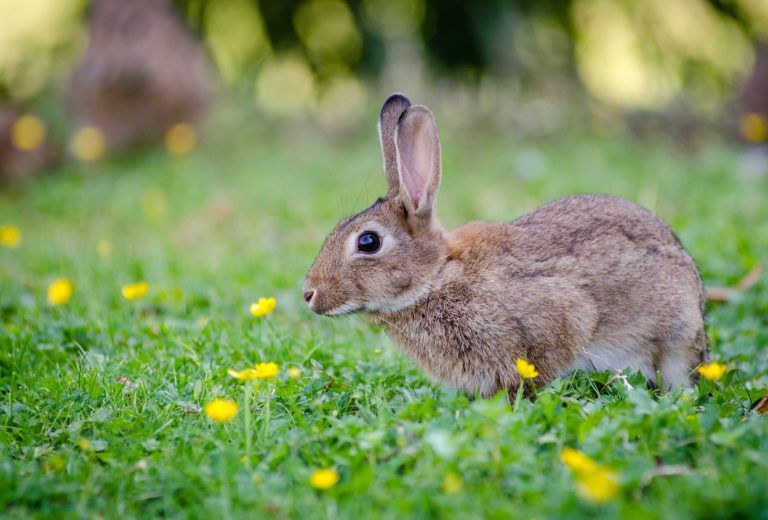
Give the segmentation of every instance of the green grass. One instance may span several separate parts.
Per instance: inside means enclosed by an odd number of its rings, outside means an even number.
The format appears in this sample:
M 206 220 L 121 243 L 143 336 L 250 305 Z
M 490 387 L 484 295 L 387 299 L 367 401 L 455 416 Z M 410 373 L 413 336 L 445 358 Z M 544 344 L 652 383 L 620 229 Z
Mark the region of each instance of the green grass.
M 158 151 L 86 167 L 71 166 L 0 196 L 0 222 L 18 225 L 25 234 L 20 248 L 0 250 L 0 515 L 15 517 L 139 517 L 359 518 L 446 517 L 465 518 L 620 517 L 625 518 L 768 517 L 768 421 L 749 408 L 768 388 L 768 285 L 764 280 L 736 301 L 709 309 L 712 356 L 731 367 L 724 379 L 689 391 L 656 395 L 630 374 L 631 389 L 610 374 L 576 375 L 558 381 L 515 409 L 504 398 L 476 401 L 434 384 L 400 354 L 383 333 L 351 318 L 333 319 L 314 316 L 305 309 L 300 292 L 302 280 L 325 234 L 339 217 L 365 207 L 384 190 L 374 129 L 342 142 L 305 132 L 262 130 L 246 121 L 229 125 L 195 155 L 173 159 Z M 630 137 L 570 134 L 552 140 L 515 140 L 510 136 L 463 135 L 443 128 L 445 160 L 439 213 L 448 227 L 476 218 L 512 219 L 551 199 L 577 192 L 613 193 L 649 206 L 671 223 L 700 266 L 707 284 L 730 284 L 768 256 L 768 209 L 765 180 L 745 180 L 738 175 L 739 151 L 717 141 L 685 155 L 662 140 L 638 142 Z M 228 367 L 241 368 L 259 361 L 276 361 L 282 374 L 255 390 L 252 410 L 223 425 L 211 423 L 199 409 L 214 397 L 229 397 L 243 404 L 243 387 L 225 373 Z M 603 506 L 589 503 L 576 495 L 574 477 L 558 458 L 563 447 L 577 447 L 617 473 L 622 491 Z M 60 275 L 72 279 L 77 292 L 67 306 L 53 308 L 46 303 L 46 286 Z M 340 483 L 328 491 L 316 491 L 307 484 L 312 470 L 329 467 L 339 471 Z M 247 306 L 261 296 L 276 296 L 278 309 L 265 320 L 250 317 Z M 143 279 L 152 285 L 147 299 L 131 302 L 121 299 L 120 285 Z M 243 462 L 247 416 L 254 436 L 250 464 Z M 114 251 L 106 259 L 97 253 L 98 240 L 110 240 Z M 286 377 L 290 366 L 302 370 L 298 380 Z

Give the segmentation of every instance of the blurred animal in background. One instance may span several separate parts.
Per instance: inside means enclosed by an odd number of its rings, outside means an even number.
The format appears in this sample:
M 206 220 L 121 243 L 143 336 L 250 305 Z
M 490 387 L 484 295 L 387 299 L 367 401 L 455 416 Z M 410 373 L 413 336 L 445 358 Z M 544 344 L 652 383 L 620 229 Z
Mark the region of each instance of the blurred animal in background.
M 70 102 L 77 131 L 73 143 L 73 153 L 79 157 L 78 147 L 85 151 L 85 159 L 95 158 L 101 150 L 110 152 L 165 143 L 171 152 L 183 153 L 193 147 L 203 116 L 212 103 L 215 87 L 213 67 L 204 49 L 167 0 L 94 0 L 89 14 L 88 47 L 74 74 L 70 94 Z
M 44 122 L 36 116 L 29 114 L 24 114 L 19 110 L 10 106 L 0 105 L 0 185 L 14 183 L 27 179 L 38 171 L 51 166 L 59 159 L 59 153 L 51 139 Z
M 741 106 L 742 113 L 739 125 L 740 135 L 749 142 L 760 143 L 768 143 L 768 42 L 764 42 L 757 47 L 755 64 L 752 72 L 745 84 L 742 95 Z
M 741 97 L 741 107 L 738 125 L 738 132 L 743 140 L 750 145 L 742 157 L 740 168 L 742 175 L 752 179 L 764 178 L 768 173 L 768 41 L 757 46 L 755 54 L 755 63 L 751 73 L 745 82 Z

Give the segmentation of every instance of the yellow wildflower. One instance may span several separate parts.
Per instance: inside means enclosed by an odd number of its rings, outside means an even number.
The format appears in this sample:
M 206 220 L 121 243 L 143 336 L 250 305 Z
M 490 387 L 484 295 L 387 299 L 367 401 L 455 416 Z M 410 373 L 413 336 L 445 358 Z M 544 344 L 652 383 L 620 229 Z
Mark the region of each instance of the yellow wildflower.
M 272 378 L 279 374 L 279 369 L 277 364 L 273 362 L 267 362 L 265 363 L 259 363 L 255 366 L 256 376 L 257 378 L 266 379 Z
M 712 380 L 719 380 L 724 374 L 727 370 L 727 365 L 715 362 L 706 364 L 699 366 L 697 370 L 701 375 L 707 379 Z
M 576 479 L 576 489 L 578 494 L 583 498 L 591 502 L 598 503 L 604 503 L 609 501 L 617 495 L 620 489 L 616 474 L 612 471 L 603 467 L 599 467 L 592 471 L 577 473 Z
M 532 379 L 538 376 L 539 374 L 534 364 L 530 363 L 523 359 L 517 357 L 516 363 L 517 369 L 521 377 L 525 379 Z
M 449 472 L 445 474 L 442 484 L 442 488 L 444 492 L 452 494 L 457 492 L 461 490 L 462 486 L 462 480 L 460 476 L 454 472 Z
M 128 300 L 136 300 L 144 297 L 148 292 L 149 288 L 149 284 L 145 281 L 141 281 L 136 283 L 124 285 L 121 288 L 121 292 L 123 297 Z
M 250 311 L 253 316 L 258 317 L 262 317 L 267 315 L 273 312 L 276 306 L 276 301 L 274 297 L 265 298 L 261 297 L 256 303 L 253 303 L 250 307 Z
M 229 421 L 235 416 L 239 409 L 238 405 L 233 401 L 220 399 L 216 399 L 205 405 L 204 409 L 207 416 L 212 420 L 221 423 Z
M 65 305 L 70 299 L 73 293 L 74 288 L 72 282 L 65 278 L 60 278 L 55 280 L 49 285 L 47 293 L 47 299 L 49 304 L 58 306 L 61 305 Z
M 324 490 L 333 487 L 339 480 L 339 475 L 334 469 L 320 469 L 313 472 L 310 478 L 310 485 L 316 489 Z
M 107 144 L 103 133 L 99 128 L 92 126 L 84 126 L 77 130 L 72 140 L 71 149 L 74 156 L 80 160 L 88 162 L 96 160 L 103 156 L 106 151 Z
M 31 151 L 37 149 L 44 143 L 46 135 L 46 129 L 44 124 L 38 117 L 31 115 L 24 115 L 16 120 L 13 125 L 11 131 L 11 140 L 14 146 L 19 149 L 25 151 Z
M 597 469 L 598 465 L 594 460 L 579 450 L 571 448 L 565 448 L 561 451 L 560 460 L 574 472 L 591 472 Z
M 165 145 L 169 153 L 176 156 L 185 155 L 191 152 L 195 147 L 197 143 L 197 133 L 195 127 L 187 123 L 177 123 L 170 128 L 165 135 Z
M 91 444 L 89 440 L 85 439 L 81 439 L 78 443 L 78 447 L 83 451 L 89 451 L 91 447 Z
M 254 379 L 258 377 L 256 369 L 252 368 L 247 368 L 241 371 L 233 370 L 235 369 L 229 368 L 227 372 L 230 376 L 237 379 L 241 381 L 246 381 Z
M 753 142 L 759 142 L 768 140 L 768 122 L 763 115 L 756 113 L 750 113 L 743 115 L 739 122 L 739 130 L 742 136 L 747 140 Z
M 106 240 L 100 240 L 97 244 L 97 248 L 98 254 L 102 257 L 107 257 L 111 255 L 113 248 L 112 243 Z
M 288 370 L 289 379 L 294 379 L 294 380 L 298 379 L 301 375 L 301 370 L 297 368 L 293 367 Z
M 0 245 L 10 248 L 14 248 L 18 247 L 21 241 L 22 234 L 19 228 L 15 226 L 11 225 L 0 225 Z

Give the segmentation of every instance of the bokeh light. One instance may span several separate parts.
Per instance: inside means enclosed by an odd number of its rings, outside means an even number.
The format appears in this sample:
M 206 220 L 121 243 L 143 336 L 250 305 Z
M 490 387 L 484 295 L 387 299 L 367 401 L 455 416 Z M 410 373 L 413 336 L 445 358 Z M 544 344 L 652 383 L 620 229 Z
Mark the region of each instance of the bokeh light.
M 315 81 L 314 76 L 305 60 L 298 56 L 292 55 L 286 55 L 271 60 L 263 66 L 256 83 L 256 97 L 258 104 L 268 112 L 277 115 L 287 116 L 296 115 L 310 108 L 314 102 L 315 94 Z
M 170 128 L 166 133 L 164 141 L 166 148 L 171 155 L 179 156 L 189 154 L 196 146 L 198 138 L 196 128 L 188 123 L 177 123 Z
M 259 61 L 271 52 L 271 47 L 262 18 L 256 3 L 248 0 L 219 0 L 209 3 L 206 13 L 205 24 L 206 40 L 215 61 L 224 80 L 230 82 L 237 80 L 252 63 Z
M 340 0 L 311 0 L 301 5 L 297 11 L 294 20 L 297 33 L 305 46 L 312 61 L 319 64 L 340 63 L 353 63 L 358 61 L 361 53 L 362 43 L 362 38 L 348 5 Z
M 11 140 L 14 146 L 21 150 L 30 151 L 37 149 L 44 144 L 46 136 L 46 128 L 44 123 L 37 117 L 33 115 L 25 115 L 20 117 L 14 122 L 11 132 Z
M 73 155 L 78 159 L 85 162 L 89 162 L 94 161 L 102 157 L 106 151 L 107 145 L 105 137 L 103 133 L 99 128 L 92 126 L 83 126 L 76 131 L 71 143 L 71 150 Z

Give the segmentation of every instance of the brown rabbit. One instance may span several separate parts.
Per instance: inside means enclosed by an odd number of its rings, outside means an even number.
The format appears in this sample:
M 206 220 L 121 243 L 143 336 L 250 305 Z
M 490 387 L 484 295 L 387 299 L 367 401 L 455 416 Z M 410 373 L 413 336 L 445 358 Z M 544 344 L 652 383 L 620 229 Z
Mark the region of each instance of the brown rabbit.
M 391 95 L 382 108 L 379 128 L 389 194 L 358 214 L 341 221 L 329 235 L 307 276 L 304 296 L 311 310 L 322 315 L 339 315 L 362 311 L 389 333 L 406 354 L 439 381 L 467 392 L 490 396 L 503 389 L 514 392 L 520 383 L 515 359 L 526 358 L 538 368 L 537 384 L 546 384 L 574 369 L 599 370 L 640 370 L 652 385 L 660 380 L 666 389 L 689 383 L 693 369 L 707 357 L 703 314 L 704 296 L 698 268 L 668 226 L 650 212 L 626 200 L 606 195 L 577 195 L 551 202 L 512 222 L 472 222 L 452 231 L 445 231 L 436 217 L 435 202 L 441 178 L 440 145 L 435 121 L 428 107 L 411 105 L 403 95 Z

